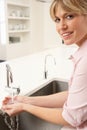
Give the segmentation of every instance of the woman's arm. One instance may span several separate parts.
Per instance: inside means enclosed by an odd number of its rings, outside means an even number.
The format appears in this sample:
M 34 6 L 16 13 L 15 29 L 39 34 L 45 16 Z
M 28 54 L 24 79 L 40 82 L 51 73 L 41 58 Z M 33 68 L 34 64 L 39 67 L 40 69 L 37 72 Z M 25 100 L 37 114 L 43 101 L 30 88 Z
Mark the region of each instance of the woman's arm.
M 62 113 L 63 109 L 61 108 L 48 108 L 36 106 L 30 104 L 18 103 L 20 102 L 16 103 L 7 105 L 4 105 L 2 109 L 11 116 L 12 116 L 24 111 L 28 112 L 46 121 L 57 124 L 62 125 L 71 125 L 67 122 L 66 122 L 62 116 Z
M 67 100 L 68 93 L 69 92 L 66 91 L 62 92 L 46 96 L 42 96 L 30 97 L 21 96 L 17 96 L 15 100 L 17 101 L 16 103 L 12 104 L 3 103 L 3 105 L 2 109 L 10 115 L 14 115 L 23 111 L 29 112 L 30 113 L 36 116 L 49 122 L 51 122 L 57 124 L 64 125 L 68 125 L 70 124 L 66 122 L 62 116 L 62 111 L 64 110 L 60 107 L 63 107 L 64 102 Z
M 68 94 L 68 92 L 66 91 L 62 92 L 61 92 L 54 94 L 45 96 L 41 96 L 29 97 L 21 96 L 17 96 L 15 100 L 19 101 L 20 102 L 26 103 L 30 103 L 30 104 L 38 106 L 49 107 L 58 108 L 59 106 L 59 108 L 63 107 L 63 105 L 67 98 Z
M 63 109 L 61 108 L 48 108 L 40 107 L 32 105 L 29 105 L 29 108 L 28 105 L 25 105 L 23 108 L 23 110 L 28 112 L 40 118 L 49 122 L 54 123 L 60 125 L 66 125 L 70 126 L 70 124 L 64 120 L 63 115 L 62 117 L 62 113 Z

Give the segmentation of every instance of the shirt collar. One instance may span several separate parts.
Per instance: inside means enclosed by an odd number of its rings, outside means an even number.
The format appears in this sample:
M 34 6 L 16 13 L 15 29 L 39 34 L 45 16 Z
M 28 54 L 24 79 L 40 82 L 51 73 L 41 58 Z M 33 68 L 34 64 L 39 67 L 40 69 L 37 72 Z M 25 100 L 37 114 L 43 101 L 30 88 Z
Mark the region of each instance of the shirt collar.
M 87 39 L 77 50 L 74 54 L 70 56 L 70 59 L 75 63 L 77 63 L 85 54 L 86 53 L 87 55 Z

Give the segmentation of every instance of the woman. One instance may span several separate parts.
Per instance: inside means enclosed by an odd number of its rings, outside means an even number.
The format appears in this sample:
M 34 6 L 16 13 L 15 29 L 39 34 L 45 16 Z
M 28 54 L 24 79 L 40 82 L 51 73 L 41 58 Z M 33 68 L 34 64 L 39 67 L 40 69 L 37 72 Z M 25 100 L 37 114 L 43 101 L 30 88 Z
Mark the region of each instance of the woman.
M 50 122 L 66 126 L 74 127 L 78 130 L 87 130 L 87 96 L 86 98 L 87 92 L 87 43 L 87 0 L 53 0 L 53 1 L 50 8 L 50 13 L 52 18 L 55 22 L 57 31 L 63 40 L 65 45 L 70 45 L 75 43 L 75 44 L 79 46 L 79 48 L 77 51 L 71 58 L 74 64 L 74 69 L 69 84 L 69 90 L 55 94 L 47 96 L 30 97 L 20 96 L 15 97 L 14 99 L 16 103 L 12 104 L 8 104 L 9 100 L 11 100 L 11 98 L 7 97 L 4 99 L 2 109 L 10 115 L 14 115 L 23 111 L 29 112 L 30 113 L 40 118 Z

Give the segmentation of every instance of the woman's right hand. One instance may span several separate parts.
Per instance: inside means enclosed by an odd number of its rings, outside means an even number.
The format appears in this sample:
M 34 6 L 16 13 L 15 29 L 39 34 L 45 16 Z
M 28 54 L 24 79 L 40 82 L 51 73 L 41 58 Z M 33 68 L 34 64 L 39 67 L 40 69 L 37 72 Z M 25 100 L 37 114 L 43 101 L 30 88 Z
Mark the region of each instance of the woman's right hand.
M 12 98 L 8 96 L 7 98 L 6 96 L 2 102 L 2 105 L 6 105 L 10 103 Z
M 13 98 L 14 102 L 27 103 L 28 103 L 28 97 L 26 96 L 16 96 Z M 12 101 L 12 99 L 9 95 L 7 98 L 6 96 L 2 102 L 3 105 L 10 104 Z
M 23 111 L 24 111 L 24 108 L 23 110 L 24 106 L 28 105 L 23 103 L 17 102 L 16 104 L 16 102 L 12 104 L 3 104 L 2 106 L 2 110 L 8 114 L 10 116 L 16 115 L 17 114 Z

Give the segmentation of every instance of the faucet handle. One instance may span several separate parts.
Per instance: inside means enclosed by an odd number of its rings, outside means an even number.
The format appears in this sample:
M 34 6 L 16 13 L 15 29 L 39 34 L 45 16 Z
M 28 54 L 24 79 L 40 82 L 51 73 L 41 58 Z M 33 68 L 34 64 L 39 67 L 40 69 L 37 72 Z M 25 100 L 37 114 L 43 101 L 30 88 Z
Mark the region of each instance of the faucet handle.
M 50 56 L 54 62 L 54 65 L 56 65 L 56 61 L 54 56 L 51 54 L 49 54 L 45 56 L 45 60 L 44 69 L 44 76 L 46 80 L 47 78 L 47 72 L 48 74 L 47 67 L 47 60 Z
M 45 79 L 47 79 L 47 75 L 48 71 L 45 71 L 44 73 Z

